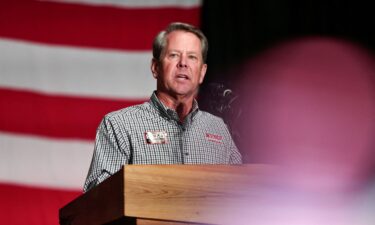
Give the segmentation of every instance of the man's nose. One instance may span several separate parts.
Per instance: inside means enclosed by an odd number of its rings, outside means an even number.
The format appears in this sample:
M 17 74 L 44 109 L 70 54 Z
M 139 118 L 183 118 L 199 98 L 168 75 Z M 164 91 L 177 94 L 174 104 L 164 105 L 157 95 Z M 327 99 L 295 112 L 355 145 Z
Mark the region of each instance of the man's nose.
M 183 68 L 187 67 L 187 57 L 183 55 L 180 57 L 179 63 L 178 61 L 178 66 L 179 68 Z

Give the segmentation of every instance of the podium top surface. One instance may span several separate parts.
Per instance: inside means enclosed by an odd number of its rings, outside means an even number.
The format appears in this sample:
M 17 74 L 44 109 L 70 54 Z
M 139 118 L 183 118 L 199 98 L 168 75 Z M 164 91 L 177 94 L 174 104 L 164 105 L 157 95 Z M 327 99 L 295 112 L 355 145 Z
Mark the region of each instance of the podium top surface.
M 60 220 L 62 225 L 69 224 L 102 224 L 110 222 L 122 217 L 127 217 L 200 223 L 211 224 L 230 224 L 230 220 L 237 216 L 241 216 L 242 208 L 251 201 L 255 202 L 262 193 L 263 187 L 267 185 L 269 174 L 273 169 L 270 165 L 254 164 L 246 164 L 244 165 L 127 165 L 115 174 L 99 185 L 70 203 L 60 210 Z

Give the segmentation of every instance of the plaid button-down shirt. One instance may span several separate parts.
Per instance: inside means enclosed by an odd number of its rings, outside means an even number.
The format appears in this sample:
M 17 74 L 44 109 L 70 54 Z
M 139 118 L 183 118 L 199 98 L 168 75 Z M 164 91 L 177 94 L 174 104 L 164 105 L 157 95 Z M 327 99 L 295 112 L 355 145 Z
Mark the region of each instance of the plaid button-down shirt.
M 94 152 L 89 172 L 84 185 L 84 192 L 100 183 L 111 175 L 118 171 L 125 164 L 239 164 L 242 162 L 241 155 L 236 147 L 226 126 L 222 119 L 206 112 L 199 110 L 196 101 L 194 101 L 192 112 L 188 115 L 183 123 L 179 122 L 179 118 L 176 112 L 166 107 L 160 102 L 154 92 L 149 101 L 139 105 L 129 107 L 107 114 L 98 127 Z

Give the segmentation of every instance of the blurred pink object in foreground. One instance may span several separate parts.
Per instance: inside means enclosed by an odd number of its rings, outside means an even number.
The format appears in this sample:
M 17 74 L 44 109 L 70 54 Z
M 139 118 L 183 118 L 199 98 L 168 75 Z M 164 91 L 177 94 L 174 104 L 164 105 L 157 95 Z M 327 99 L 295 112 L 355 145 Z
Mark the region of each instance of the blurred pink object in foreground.
M 275 196 L 264 196 L 272 202 L 277 194 L 280 206 L 289 206 L 294 209 L 304 206 L 308 209 L 314 204 L 313 212 L 314 217 L 331 212 L 337 211 L 341 212 L 342 208 L 332 207 L 339 202 L 346 201 L 366 185 L 367 179 L 374 175 L 375 119 L 375 76 L 374 59 L 364 50 L 350 43 L 333 39 L 316 37 L 303 39 L 281 45 L 266 52 L 243 67 L 243 78 L 239 84 L 243 120 L 239 128 L 242 135 L 241 147 L 250 162 L 264 162 L 279 165 L 281 169 L 275 174 L 276 186 L 281 189 L 275 191 Z M 310 218 L 301 218 L 296 224 L 304 224 Z M 323 224 L 328 221 L 309 220 Z M 342 224 L 352 224 L 343 218 Z M 269 217 L 276 216 L 274 209 Z M 310 199 L 304 203 L 303 198 Z M 318 210 L 322 214 L 314 214 Z M 334 223 L 334 219 L 326 219 Z M 272 205 L 272 209 L 278 206 Z M 283 208 L 284 212 L 289 211 Z

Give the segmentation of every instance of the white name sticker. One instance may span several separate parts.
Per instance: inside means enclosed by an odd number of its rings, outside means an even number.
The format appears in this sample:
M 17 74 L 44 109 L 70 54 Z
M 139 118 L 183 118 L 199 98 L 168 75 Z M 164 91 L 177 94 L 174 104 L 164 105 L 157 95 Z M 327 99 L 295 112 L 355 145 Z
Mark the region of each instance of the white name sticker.
M 166 144 L 167 142 L 167 133 L 164 131 L 146 131 L 145 134 L 145 139 L 147 144 Z

